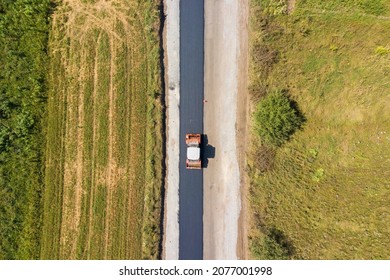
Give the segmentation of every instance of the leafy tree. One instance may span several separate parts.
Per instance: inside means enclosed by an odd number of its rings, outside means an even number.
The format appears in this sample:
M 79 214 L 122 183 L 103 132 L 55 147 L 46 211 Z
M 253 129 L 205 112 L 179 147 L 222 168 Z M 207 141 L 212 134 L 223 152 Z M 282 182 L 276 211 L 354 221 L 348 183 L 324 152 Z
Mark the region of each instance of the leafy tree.
M 263 141 L 267 144 L 277 146 L 281 146 L 302 124 L 304 119 L 292 105 L 291 101 L 281 91 L 277 91 L 270 93 L 258 103 L 255 114 L 256 130 Z

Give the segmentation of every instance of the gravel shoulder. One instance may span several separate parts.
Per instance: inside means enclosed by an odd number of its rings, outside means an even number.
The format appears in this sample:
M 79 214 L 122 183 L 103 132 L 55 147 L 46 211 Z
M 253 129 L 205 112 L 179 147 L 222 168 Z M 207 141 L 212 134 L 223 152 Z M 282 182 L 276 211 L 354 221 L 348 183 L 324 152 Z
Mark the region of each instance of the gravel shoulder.
M 204 151 L 209 155 L 208 164 L 204 171 L 204 259 L 240 259 L 245 255 L 244 243 L 245 230 L 238 230 L 245 224 L 241 211 L 241 186 L 239 156 L 243 147 L 237 143 L 236 133 L 244 127 L 242 122 L 246 120 L 245 105 L 237 107 L 238 97 L 242 98 L 244 93 L 241 88 L 247 85 L 243 82 L 247 75 L 239 73 L 244 69 L 238 60 L 246 60 L 246 55 L 241 55 L 245 50 L 241 42 L 242 25 L 245 24 L 245 19 L 241 19 L 242 9 L 246 8 L 245 4 L 238 4 L 242 1 L 222 0 L 224 1 L 205 1 L 205 96 L 206 102 L 204 108 L 204 132 L 208 139 L 209 146 Z M 240 116 L 244 111 L 245 117 Z
M 180 137 L 179 133 L 180 123 L 180 115 L 179 111 L 180 97 L 180 28 L 179 12 L 180 14 L 179 0 L 167 0 L 165 4 L 166 23 L 165 36 L 165 46 L 166 58 L 165 63 L 166 67 L 167 95 L 166 99 L 167 107 L 167 158 L 166 162 L 167 166 L 166 196 L 165 215 L 165 230 L 164 239 L 163 258 L 172 260 L 179 259 L 179 174 L 179 149 Z
M 248 0 L 241 0 L 239 3 L 239 22 L 238 26 L 239 42 L 239 50 L 237 59 L 238 71 L 237 111 L 236 130 L 237 149 L 239 165 L 240 179 L 241 209 L 239 219 L 237 249 L 238 259 L 248 259 L 248 247 L 247 232 L 248 218 L 247 214 L 248 210 L 247 206 L 248 188 L 248 179 L 245 171 L 246 165 L 246 153 L 247 143 L 250 143 L 248 134 L 249 108 L 248 79 L 248 29 L 249 7 Z

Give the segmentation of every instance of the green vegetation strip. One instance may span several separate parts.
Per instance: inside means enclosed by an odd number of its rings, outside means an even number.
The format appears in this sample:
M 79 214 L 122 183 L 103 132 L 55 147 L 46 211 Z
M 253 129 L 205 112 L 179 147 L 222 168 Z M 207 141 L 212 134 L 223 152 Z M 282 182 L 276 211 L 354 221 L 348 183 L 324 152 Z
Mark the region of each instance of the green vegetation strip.
M 26 1 L 0 1 L 0 259 L 34 259 L 39 257 L 42 209 L 43 175 L 44 171 L 42 167 L 44 150 L 44 140 L 43 133 L 44 129 L 45 103 L 47 96 L 45 85 L 47 62 L 46 48 L 49 26 L 47 19 L 50 7 L 48 0 Z

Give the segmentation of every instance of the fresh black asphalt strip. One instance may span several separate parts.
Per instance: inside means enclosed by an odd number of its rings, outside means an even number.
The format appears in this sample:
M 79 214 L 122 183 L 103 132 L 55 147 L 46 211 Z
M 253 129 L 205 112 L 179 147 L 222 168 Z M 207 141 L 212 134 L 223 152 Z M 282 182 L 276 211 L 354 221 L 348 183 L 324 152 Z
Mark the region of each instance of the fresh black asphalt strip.
M 203 113 L 204 79 L 204 0 L 184 0 L 180 2 L 180 161 L 179 174 L 180 178 L 179 189 L 179 259 L 203 259 L 203 170 L 187 170 L 185 165 L 186 159 L 186 154 L 185 133 L 203 133 Z

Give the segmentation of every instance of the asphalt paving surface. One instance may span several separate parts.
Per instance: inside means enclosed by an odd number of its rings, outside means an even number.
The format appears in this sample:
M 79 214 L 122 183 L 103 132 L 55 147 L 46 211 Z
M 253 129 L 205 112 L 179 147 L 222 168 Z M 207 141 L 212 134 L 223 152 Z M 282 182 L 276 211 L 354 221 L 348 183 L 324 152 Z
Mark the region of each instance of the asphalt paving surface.
M 180 177 L 179 188 L 179 227 L 180 233 L 179 240 L 179 259 L 203 259 L 203 170 L 187 170 L 185 165 L 186 161 L 186 154 L 185 133 L 203 133 L 203 113 L 204 79 L 204 0 L 182 0 L 180 3 L 180 162 L 179 173 Z

